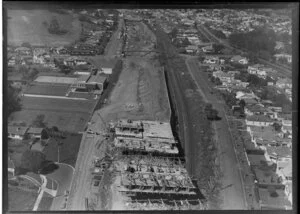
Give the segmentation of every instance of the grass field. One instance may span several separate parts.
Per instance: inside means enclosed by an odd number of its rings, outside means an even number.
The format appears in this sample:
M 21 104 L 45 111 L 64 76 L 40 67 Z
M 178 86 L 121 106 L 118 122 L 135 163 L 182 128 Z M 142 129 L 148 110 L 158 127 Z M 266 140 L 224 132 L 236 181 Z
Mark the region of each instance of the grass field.
M 90 115 L 89 113 L 85 113 L 63 112 L 47 111 L 39 110 L 23 110 L 16 112 L 12 113 L 12 114 L 9 119 L 11 121 L 22 121 L 26 122 L 27 125 L 30 125 L 35 118 L 40 114 L 44 114 L 45 116 L 45 121 L 47 124 L 47 126 L 56 126 L 61 130 L 63 130 L 71 132 L 76 132 L 83 131 L 89 119 Z
M 46 211 L 50 210 L 50 208 L 52 204 L 53 199 L 52 196 L 51 197 L 48 193 L 44 192 L 44 194 L 42 198 L 38 207 L 37 211 Z
M 8 187 L 8 207 L 9 211 L 32 211 L 35 201 L 38 195 L 37 191 L 35 192 L 31 192 L 19 189 L 15 187 Z
M 32 121 L 40 114 L 45 115 L 45 121 L 47 126 L 56 126 L 60 129 L 66 131 L 72 132 L 76 132 L 83 131 L 95 107 L 97 100 L 74 100 L 64 99 L 44 98 L 26 97 L 22 97 L 22 110 L 11 114 L 8 120 L 12 123 L 15 122 L 24 122 L 28 125 L 31 125 Z
M 48 45 L 55 46 L 66 45 L 78 39 L 81 31 L 81 27 L 80 22 L 77 17 L 70 14 L 59 14 L 45 10 L 8 10 L 7 14 L 10 19 L 8 19 L 7 27 L 8 39 L 8 44 L 20 45 L 24 42 L 28 42 L 33 45 Z M 46 21 L 48 25 L 53 17 L 56 17 L 60 24 L 61 28 L 68 30 L 68 33 L 64 35 L 54 35 L 49 33 L 46 26 L 42 23 Z
M 76 100 L 64 99 L 46 98 L 26 97 L 22 97 L 22 109 L 27 110 L 38 110 L 60 112 L 87 113 L 92 113 L 95 105 L 96 104 L 96 100 Z
M 43 95 L 60 96 L 65 96 L 69 87 L 69 85 L 67 84 L 59 84 L 61 85 L 55 84 L 56 85 L 48 84 L 31 84 L 33 85 L 29 86 L 25 92 L 25 94 L 32 94 Z

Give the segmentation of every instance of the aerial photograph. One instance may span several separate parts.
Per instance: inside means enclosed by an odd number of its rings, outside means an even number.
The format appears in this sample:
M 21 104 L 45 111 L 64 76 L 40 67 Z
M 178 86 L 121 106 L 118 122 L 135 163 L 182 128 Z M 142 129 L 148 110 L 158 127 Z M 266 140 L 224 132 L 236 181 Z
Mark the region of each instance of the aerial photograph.
M 5 3 L 6 41 L 4 67 L 6 86 L 7 123 L 5 127 L 3 155 L 8 164 L 3 166 L 4 192 L 7 212 L 44 211 L 92 211 L 201 210 L 293 210 L 292 147 L 292 59 L 292 7 L 270 8 L 229 8 L 203 9 L 199 8 L 181 9 L 129 9 L 64 6 L 22 7 L 21 1 L 18 8 Z

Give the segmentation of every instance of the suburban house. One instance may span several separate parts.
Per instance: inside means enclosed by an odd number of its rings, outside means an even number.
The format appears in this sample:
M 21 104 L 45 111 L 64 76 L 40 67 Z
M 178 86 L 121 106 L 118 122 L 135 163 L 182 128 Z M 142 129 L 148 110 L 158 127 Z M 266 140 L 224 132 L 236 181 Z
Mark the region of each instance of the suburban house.
M 62 55 L 68 54 L 69 52 L 67 48 L 61 46 L 61 47 L 56 48 L 55 51 L 57 54 Z
M 40 128 L 30 127 L 27 131 L 28 136 L 32 138 L 41 139 L 42 137 L 42 133 L 46 133 L 46 130 L 42 128 Z
M 30 127 L 17 126 L 13 126 L 9 125 L 8 128 L 8 138 L 22 140 L 25 138 L 27 131 L 29 128 Z
M 268 184 L 266 185 L 258 185 L 257 191 L 258 193 L 259 199 L 259 203 L 261 210 L 277 210 L 275 209 L 282 210 L 288 210 L 292 209 L 292 205 L 288 198 L 286 194 L 285 185 L 281 185 L 275 184 L 276 185 Z M 272 196 L 276 194 L 276 197 Z
M 230 61 L 234 63 L 238 63 L 244 65 L 248 64 L 248 59 L 245 57 L 239 56 L 241 55 L 237 55 L 233 57 L 232 57 Z
M 282 78 L 278 80 L 277 79 L 276 86 L 282 89 L 288 88 L 292 88 L 292 80 L 288 78 Z
M 236 92 L 236 99 L 240 100 L 245 99 L 254 99 L 259 100 L 259 97 L 257 96 L 252 92 L 249 93 L 241 91 L 237 91 L 239 92 Z
M 205 58 L 203 62 L 203 63 L 208 64 L 218 64 L 219 62 L 219 57 L 211 56 L 205 56 Z
M 11 160 L 10 156 L 8 159 L 8 172 L 11 172 L 13 177 L 15 174 L 14 175 L 15 171 L 15 165 L 13 161 L 14 160 Z
M 217 71 L 213 72 L 213 76 L 216 78 L 218 78 L 222 81 L 220 82 L 230 82 L 234 80 L 234 75 L 226 73 L 222 71 Z
M 250 116 L 255 115 L 264 114 L 265 111 L 266 113 L 266 110 L 263 105 L 259 104 L 254 104 L 256 105 L 246 105 L 244 109 L 246 115 Z
M 19 54 L 20 55 L 31 55 L 31 49 L 27 47 L 19 47 L 15 49 L 15 53 Z
M 265 79 L 267 75 L 267 71 L 265 69 L 264 65 L 258 64 L 254 64 L 256 65 L 248 66 L 247 72 L 248 70 L 248 73 L 252 74 L 257 75 L 257 76 Z
M 198 52 L 198 47 L 195 45 L 190 45 L 186 47 L 185 48 L 185 49 L 187 53 L 194 54 Z
M 278 62 L 279 59 L 286 59 L 288 63 L 292 63 L 292 55 L 288 54 L 275 54 L 274 56 Z
M 16 57 L 15 56 L 11 56 L 8 60 L 8 66 L 12 66 L 16 65 Z
M 214 51 L 214 49 L 212 45 L 208 45 L 210 46 L 201 47 L 203 48 L 201 50 L 205 53 L 213 53 Z
M 274 122 L 273 120 L 266 116 L 262 115 L 254 115 L 246 117 L 246 125 L 255 126 L 269 126 L 273 124 Z

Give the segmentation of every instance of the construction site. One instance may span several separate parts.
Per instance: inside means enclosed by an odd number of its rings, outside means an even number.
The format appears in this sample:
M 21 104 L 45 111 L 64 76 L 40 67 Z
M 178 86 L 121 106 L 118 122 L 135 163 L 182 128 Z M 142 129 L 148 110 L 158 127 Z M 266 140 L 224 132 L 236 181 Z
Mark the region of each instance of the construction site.
M 78 158 L 73 186 L 69 199 L 68 210 L 196 210 L 206 210 L 206 201 L 197 186 L 197 182 L 190 177 L 186 169 L 185 162 L 180 143 L 176 140 L 170 123 L 171 115 L 171 109 L 164 71 L 158 61 L 155 48 L 156 38 L 143 22 L 125 20 L 125 26 L 120 33 L 119 40 L 123 39 L 123 67 L 118 80 L 107 100 L 93 115 L 80 149 L 82 154 Z
M 113 153 L 112 169 L 114 176 L 112 186 L 115 186 L 117 190 L 123 197 L 126 209 L 150 210 L 161 209 L 171 209 L 176 210 L 183 209 L 205 209 L 205 201 L 196 184 L 189 175 L 185 167 L 185 159 L 178 154 L 177 144 L 173 136 L 170 123 L 155 121 L 133 121 L 129 119 L 110 123 L 108 130 L 109 130 L 113 139 L 112 147 Z M 155 153 L 151 149 L 139 146 L 134 147 L 126 146 L 126 142 L 131 142 L 152 144 L 156 143 Z M 171 146 L 170 150 L 177 151 L 172 157 L 167 155 L 171 153 L 165 148 L 168 143 Z M 136 152 L 128 154 L 123 152 L 132 150 Z M 142 198 L 139 194 L 143 194 Z

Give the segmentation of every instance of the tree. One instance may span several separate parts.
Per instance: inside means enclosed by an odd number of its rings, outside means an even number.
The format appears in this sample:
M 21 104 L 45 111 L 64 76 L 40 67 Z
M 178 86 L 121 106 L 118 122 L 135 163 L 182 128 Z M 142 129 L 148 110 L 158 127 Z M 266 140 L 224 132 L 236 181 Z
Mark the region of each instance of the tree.
M 275 131 L 280 132 L 281 131 L 281 127 L 282 127 L 280 124 L 275 122 L 273 125 L 273 126 L 275 130 Z
M 176 38 L 176 36 L 178 33 L 178 29 L 176 27 L 172 29 L 172 30 L 169 34 L 171 38 Z
M 191 45 L 190 40 L 189 42 L 188 38 L 185 37 L 182 42 L 182 45 L 185 46 Z
M 239 103 L 240 106 L 243 111 L 244 109 L 244 108 L 246 105 L 245 100 L 241 99 Z
M 216 53 L 221 53 L 221 51 L 226 47 L 224 45 L 220 44 L 214 43 L 212 46 Z
M 7 92 L 7 100 L 8 112 L 7 112 L 9 116 L 12 112 L 13 112 L 21 110 L 21 102 L 19 96 L 18 98 L 18 94 L 17 90 L 9 85 Z
M 28 171 L 29 172 L 31 172 L 38 173 L 42 166 L 42 163 L 46 160 L 46 156 L 42 152 L 34 150 L 26 150 L 26 151 L 22 153 L 21 162 L 19 167 Z
M 46 115 L 40 114 L 39 114 L 32 123 L 33 126 L 41 128 L 45 128 L 46 127 L 46 123 L 44 122 L 45 116 Z
M 31 44 L 28 42 L 24 42 L 20 45 L 23 47 L 31 48 Z
M 222 84 L 221 80 L 217 77 L 215 80 L 215 84 L 218 85 L 222 85 Z

